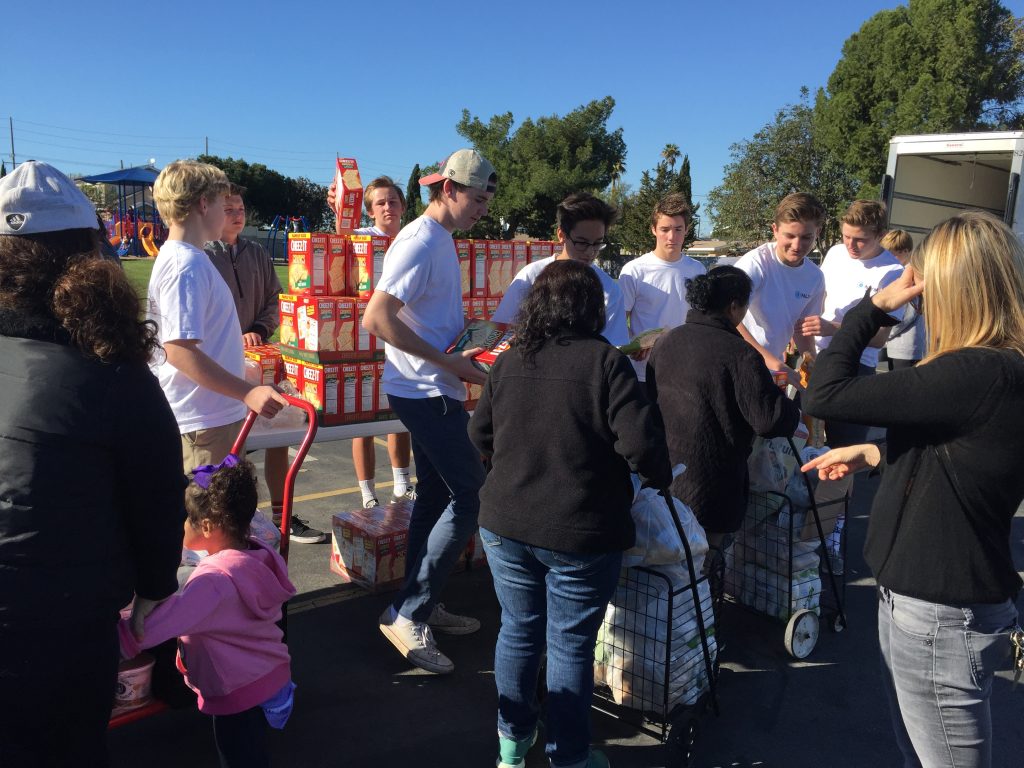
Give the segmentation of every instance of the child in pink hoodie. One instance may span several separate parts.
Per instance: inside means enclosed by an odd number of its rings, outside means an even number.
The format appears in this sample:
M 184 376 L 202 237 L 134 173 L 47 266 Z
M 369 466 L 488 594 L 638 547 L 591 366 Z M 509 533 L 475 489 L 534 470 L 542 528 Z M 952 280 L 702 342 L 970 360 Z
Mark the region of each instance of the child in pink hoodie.
M 180 591 L 162 603 L 145 619 L 144 637 L 134 637 L 127 619 L 119 627 L 122 656 L 129 658 L 168 639 L 179 637 L 178 669 L 198 696 L 199 710 L 213 717 L 214 732 L 222 768 L 269 766 L 266 741 L 267 724 L 282 729 L 291 711 L 294 687 L 290 672 L 290 657 L 277 623 L 282 617 L 282 604 L 296 592 L 287 575 L 287 566 L 279 554 L 246 535 L 258 502 L 253 465 L 230 454 L 220 465 L 197 467 L 185 495 L 187 518 L 184 525 L 184 547 L 208 552 Z

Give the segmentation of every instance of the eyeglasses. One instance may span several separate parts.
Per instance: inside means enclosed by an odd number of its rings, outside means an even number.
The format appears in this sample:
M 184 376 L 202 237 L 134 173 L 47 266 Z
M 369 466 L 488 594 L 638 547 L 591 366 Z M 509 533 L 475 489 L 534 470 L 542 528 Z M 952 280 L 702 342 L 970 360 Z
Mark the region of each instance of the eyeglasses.
M 593 250 L 594 251 L 599 252 L 605 249 L 608 245 L 608 243 L 604 241 L 593 242 L 593 243 L 586 240 L 578 240 L 570 237 L 569 240 L 574 246 L 584 252 Z

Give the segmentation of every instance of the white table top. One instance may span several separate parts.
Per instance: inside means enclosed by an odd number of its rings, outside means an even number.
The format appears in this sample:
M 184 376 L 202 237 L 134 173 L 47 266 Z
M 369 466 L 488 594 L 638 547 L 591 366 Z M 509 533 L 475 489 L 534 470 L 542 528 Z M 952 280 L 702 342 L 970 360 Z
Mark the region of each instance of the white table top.
M 321 426 L 317 431 L 314 442 L 326 442 L 351 439 L 358 437 L 372 437 L 408 431 L 399 420 L 389 420 L 327 427 Z M 255 450 L 276 447 L 294 446 L 301 443 L 306 433 L 305 427 L 265 428 L 258 422 L 253 428 L 246 442 L 246 450 Z

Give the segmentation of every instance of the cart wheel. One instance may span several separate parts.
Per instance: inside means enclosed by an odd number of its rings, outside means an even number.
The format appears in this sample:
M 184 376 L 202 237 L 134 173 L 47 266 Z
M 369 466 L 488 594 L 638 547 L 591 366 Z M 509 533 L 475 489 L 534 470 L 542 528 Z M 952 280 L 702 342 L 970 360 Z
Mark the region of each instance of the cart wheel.
M 787 652 L 795 658 L 803 659 L 810 655 L 816 645 L 819 635 L 819 620 L 817 615 L 809 610 L 800 610 L 793 614 L 788 623 L 785 631 L 784 642 Z
M 676 721 L 672 726 L 666 742 L 667 745 L 679 762 L 672 765 L 677 765 L 683 768 L 692 768 L 694 756 L 694 746 L 698 733 L 698 717 L 694 714 L 690 714 Z
M 830 625 L 833 632 L 838 634 L 842 632 L 847 626 L 842 614 L 837 613 L 832 616 Z

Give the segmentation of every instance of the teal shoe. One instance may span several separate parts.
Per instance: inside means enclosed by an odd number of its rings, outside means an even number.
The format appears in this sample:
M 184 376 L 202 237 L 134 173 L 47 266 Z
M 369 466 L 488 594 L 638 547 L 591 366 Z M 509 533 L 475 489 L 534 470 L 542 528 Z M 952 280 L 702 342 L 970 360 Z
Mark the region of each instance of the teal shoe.
M 572 768 L 610 768 L 610 764 L 608 759 L 604 753 L 599 750 L 592 749 L 586 761 L 581 763 L 573 764 Z
M 522 768 L 525 764 L 525 757 L 537 740 L 537 729 L 532 735 L 521 740 L 517 740 L 504 737 L 499 734 L 499 758 L 497 762 L 497 768 Z

